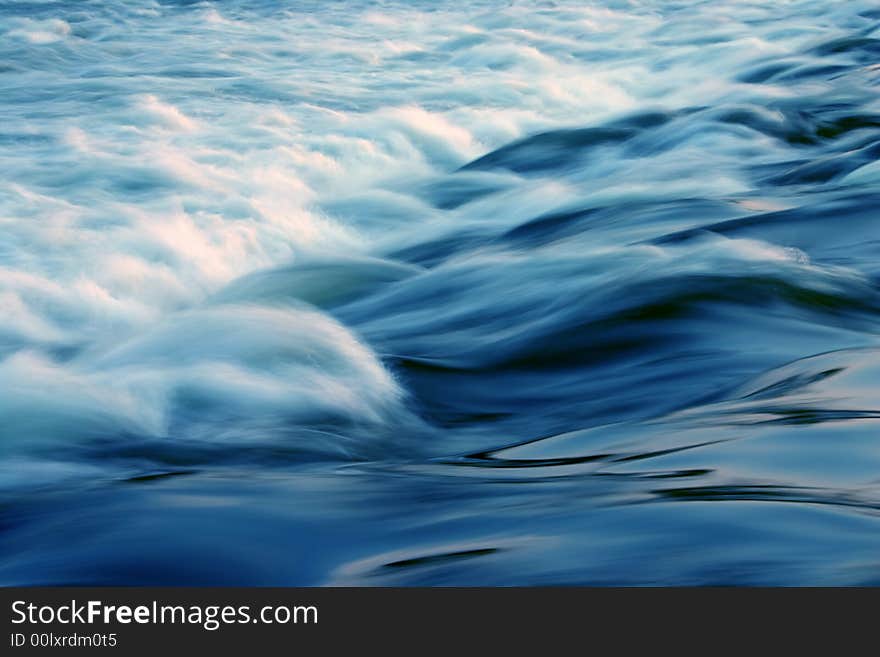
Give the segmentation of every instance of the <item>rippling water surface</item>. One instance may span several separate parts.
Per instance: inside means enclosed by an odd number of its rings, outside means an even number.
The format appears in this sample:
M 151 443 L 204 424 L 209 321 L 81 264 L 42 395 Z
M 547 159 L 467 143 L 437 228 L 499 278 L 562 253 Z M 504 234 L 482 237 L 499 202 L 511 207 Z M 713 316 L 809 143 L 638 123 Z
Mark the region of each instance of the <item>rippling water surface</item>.
M 0 578 L 3 584 L 533 585 L 538 584 L 880 584 L 880 8 L 868 0 L 516 2 L 4 1 L 0 3 Z

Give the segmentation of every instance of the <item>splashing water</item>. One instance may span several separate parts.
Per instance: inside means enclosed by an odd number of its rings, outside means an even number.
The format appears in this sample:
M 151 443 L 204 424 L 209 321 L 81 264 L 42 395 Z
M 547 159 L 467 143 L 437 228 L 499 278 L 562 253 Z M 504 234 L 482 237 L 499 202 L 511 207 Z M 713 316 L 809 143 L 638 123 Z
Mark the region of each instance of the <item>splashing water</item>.
M 401 585 L 616 584 L 880 584 L 880 164 L 880 12 L 871 2 L 499 2 L 80 2 L 45 1 L 0 3 L 0 581 L 4 584 L 336 584 Z

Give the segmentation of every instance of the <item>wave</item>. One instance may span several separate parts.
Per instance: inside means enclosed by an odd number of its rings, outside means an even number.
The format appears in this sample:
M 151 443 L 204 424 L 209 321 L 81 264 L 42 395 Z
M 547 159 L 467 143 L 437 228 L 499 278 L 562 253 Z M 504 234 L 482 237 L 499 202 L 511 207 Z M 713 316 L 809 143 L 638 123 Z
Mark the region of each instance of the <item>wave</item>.
M 0 581 L 5 583 L 472 584 L 861 584 L 876 582 L 879 283 L 880 124 L 877 11 L 868 3 L 607 3 L 588 7 L 568 2 L 384 3 L 380 13 L 371 3 L 141 2 L 7 3 L 0 6 L 0 144 L 0 362 Z

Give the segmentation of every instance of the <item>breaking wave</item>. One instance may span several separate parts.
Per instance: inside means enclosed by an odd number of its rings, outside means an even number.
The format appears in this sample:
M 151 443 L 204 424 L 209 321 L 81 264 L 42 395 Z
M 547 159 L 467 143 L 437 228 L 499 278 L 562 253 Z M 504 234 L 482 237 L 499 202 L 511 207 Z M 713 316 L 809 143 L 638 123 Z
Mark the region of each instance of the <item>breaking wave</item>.
M 876 423 L 880 415 L 880 13 L 868 2 L 584 3 L 550 2 L 281 3 L 252 1 L 67 3 L 51 1 L 0 5 L 0 396 L 0 581 L 9 584 L 875 584 L 880 582 L 880 449 Z

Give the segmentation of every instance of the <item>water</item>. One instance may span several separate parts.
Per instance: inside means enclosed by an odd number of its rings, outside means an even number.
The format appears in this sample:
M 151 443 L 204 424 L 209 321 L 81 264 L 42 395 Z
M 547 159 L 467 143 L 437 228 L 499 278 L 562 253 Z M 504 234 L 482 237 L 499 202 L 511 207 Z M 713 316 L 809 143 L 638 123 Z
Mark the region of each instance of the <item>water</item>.
M 6 0 L 0 4 L 0 578 L 3 584 L 270 584 L 328 585 L 693 584 L 880 585 L 880 221 L 880 12 L 873 2 L 436 2 L 22 2 Z

